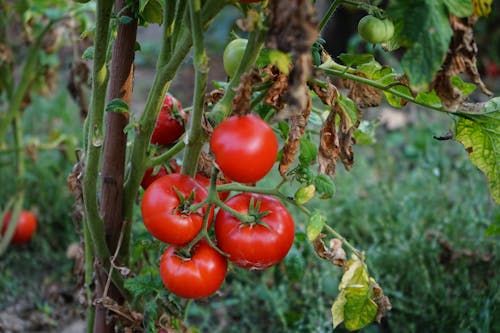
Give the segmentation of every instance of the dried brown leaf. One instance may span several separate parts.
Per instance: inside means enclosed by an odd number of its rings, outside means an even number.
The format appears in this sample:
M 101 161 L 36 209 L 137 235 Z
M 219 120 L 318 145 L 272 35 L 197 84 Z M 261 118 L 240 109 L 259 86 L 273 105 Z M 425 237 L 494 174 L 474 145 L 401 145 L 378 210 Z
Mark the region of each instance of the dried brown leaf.
M 240 84 L 237 90 L 237 94 L 233 100 L 232 111 L 231 115 L 237 115 L 241 116 L 246 114 L 250 112 L 250 104 L 252 97 L 252 93 L 253 85 L 262 81 L 258 71 L 254 68 L 249 72 L 242 75 L 240 80 Z
M 340 150 L 338 137 L 336 131 L 336 118 L 337 114 L 333 109 L 329 114 L 322 127 L 320 133 L 320 140 L 318 153 L 319 171 L 321 173 L 327 174 L 329 176 L 333 179 L 335 175 L 337 161 L 339 157 L 339 152 Z
M 290 122 L 290 131 L 288 136 L 287 141 L 282 151 L 282 156 L 279 165 L 279 171 L 282 176 L 284 176 L 291 166 L 300 147 L 300 139 L 304 134 L 306 129 L 308 118 L 311 112 L 312 108 L 312 102 L 310 94 L 307 89 L 307 103 L 305 107 L 300 114 L 297 114 L 291 117 Z
M 334 238 L 329 241 L 329 247 L 326 247 L 322 239 L 327 236 L 324 234 L 320 234 L 313 242 L 313 246 L 315 251 L 321 259 L 322 258 L 331 261 L 334 265 L 338 266 L 343 267 L 346 261 L 346 253 L 342 246 L 342 240 Z
M 337 89 L 331 82 L 327 81 L 326 82 L 327 86 L 323 87 L 318 84 L 310 83 L 310 87 L 316 94 L 325 105 L 330 106 L 334 105 L 335 101 L 338 97 L 339 95 Z
M 274 81 L 269 89 L 265 98 L 264 103 L 274 108 L 279 112 L 285 107 L 285 103 L 283 98 L 288 89 L 288 76 L 280 71 L 274 66 L 267 66 L 264 68 L 264 72 L 268 81 Z
M 380 105 L 382 100 L 382 93 L 380 90 L 365 84 L 364 84 L 350 80 L 344 80 L 343 83 L 346 88 L 350 90 L 348 97 L 360 108 L 374 107 Z M 359 76 L 366 77 L 364 74 L 360 73 Z
M 473 31 L 473 27 L 477 21 L 477 17 L 458 18 L 450 15 L 450 24 L 454 34 L 450 43 L 449 49 L 441 70 L 437 74 L 431 86 L 442 100 L 444 106 L 450 109 L 454 110 L 462 103 L 463 99 L 459 90 L 453 87 L 451 80 L 452 77 L 458 74 L 464 73 L 468 74 L 473 82 L 487 95 L 492 95 L 492 93 L 485 85 L 481 79 L 476 65 L 478 48 L 474 39 Z

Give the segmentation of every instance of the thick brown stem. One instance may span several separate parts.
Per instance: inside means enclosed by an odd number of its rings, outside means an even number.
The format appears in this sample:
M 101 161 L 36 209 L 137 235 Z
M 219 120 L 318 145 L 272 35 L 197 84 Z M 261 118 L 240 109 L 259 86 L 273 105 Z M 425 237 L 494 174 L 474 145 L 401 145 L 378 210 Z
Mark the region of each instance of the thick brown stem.
M 102 194 L 100 212 L 105 224 L 105 235 L 110 254 L 115 252 L 123 222 L 123 190 L 127 136 L 124 130 L 129 120 L 128 113 L 111 111 L 106 113 L 106 124 L 104 144 L 102 174 Z M 117 37 L 113 47 L 110 82 L 108 99 L 111 100 L 119 98 L 129 105 L 132 97 L 133 79 L 133 67 L 137 27 L 137 20 L 133 20 L 131 23 L 118 25 Z M 98 297 L 108 297 L 119 303 L 123 302 L 123 296 L 119 293 L 118 289 L 111 284 L 107 295 L 103 295 L 107 274 L 103 269 L 97 269 L 97 289 Z M 95 332 L 114 332 L 114 322 L 106 321 L 107 311 L 101 304 L 96 307 Z M 125 5 L 125 0 L 115 0 L 115 13 L 121 12 Z M 129 10 L 124 10 L 123 15 L 133 17 Z

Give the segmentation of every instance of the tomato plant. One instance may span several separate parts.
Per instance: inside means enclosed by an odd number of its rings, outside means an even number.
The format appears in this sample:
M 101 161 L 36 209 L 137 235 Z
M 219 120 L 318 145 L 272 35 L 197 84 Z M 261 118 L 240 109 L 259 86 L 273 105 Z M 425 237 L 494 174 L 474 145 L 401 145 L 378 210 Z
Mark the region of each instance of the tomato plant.
M 142 199 L 141 206 L 141 210 L 144 224 L 151 234 L 161 241 L 173 245 L 182 245 L 187 243 L 193 239 L 201 230 L 205 208 L 201 208 L 194 212 L 190 211 L 191 204 L 199 203 L 206 198 L 207 194 L 206 189 L 193 179 L 183 174 L 168 174 L 153 182 L 146 190 Z
M 173 143 L 185 132 L 185 124 L 187 120 L 187 115 L 183 110 L 179 101 L 174 97 L 167 93 L 164 98 L 162 106 L 154 129 L 151 138 L 151 143 L 161 145 L 168 145 Z
M 256 115 L 251 114 L 243 116 L 234 116 L 227 119 L 220 124 L 215 128 L 210 141 L 210 147 L 215 157 L 215 161 L 222 172 L 231 179 L 237 182 L 244 183 L 250 183 L 258 181 L 266 175 L 275 163 L 278 151 L 278 141 L 272 129 L 266 122 Z
M 227 270 L 227 259 L 215 249 L 210 246 L 206 241 L 201 240 L 193 247 L 191 256 L 186 258 L 176 254 L 177 249 L 174 247 L 169 247 L 164 253 L 160 261 L 159 271 L 163 282 L 166 288 L 171 292 L 178 296 L 186 298 L 200 298 L 209 296 L 219 289 L 225 278 Z
M 242 193 L 231 198 L 225 203 L 230 207 L 240 213 L 247 214 L 255 219 L 251 222 L 243 222 L 229 212 L 220 209 L 215 222 L 215 232 L 218 246 L 229 255 L 229 260 L 238 266 L 249 269 L 264 269 L 277 263 L 283 259 L 290 249 L 294 238 L 294 222 L 291 215 L 283 204 L 276 198 L 267 195 L 248 193 Z
M 180 167 L 176 161 L 172 160 L 168 162 L 167 166 L 161 165 L 155 174 L 153 174 L 154 172 L 154 168 L 150 168 L 146 170 L 143 177 L 141 182 L 141 186 L 143 189 L 147 189 L 151 183 L 157 179 L 161 178 L 161 177 L 171 173 L 176 173 L 180 172 Z
M 358 24 L 358 31 L 361 37 L 368 42 L 373 43 L 378 43 L 385 42 L 392 38 L 394 31 L 394 26 L 392 22 L 388 19 L 380 19 L 376 17 L 371 15 L 367 15 L 360 20 Z
M 18 222 L 11 240 L 11 243 L 16 244 L 21 244 L 29 242 L 36 230 L 37 226 L 37 220 L 36 216 L 32 213 L 28 211 L 20 211 Z M 11 219 L 11 212 L 8 212 L 5 217 L 3 221 L 1 230 L 2 236 L 6 233 L 6 231 Z
M 246 39 L 238 38 L 233 40 L 225 47 L 223 55 L 223 65 L 226 72 L 228 76 L 232 77 L 236 71 L 243 57 L 244 52 L 248 42 Z

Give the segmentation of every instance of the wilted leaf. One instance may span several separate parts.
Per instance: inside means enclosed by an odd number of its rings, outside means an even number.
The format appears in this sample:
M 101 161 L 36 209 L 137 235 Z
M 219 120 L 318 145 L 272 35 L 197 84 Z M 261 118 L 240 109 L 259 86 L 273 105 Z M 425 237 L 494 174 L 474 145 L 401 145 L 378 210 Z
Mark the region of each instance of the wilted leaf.
M 456 128 L 456 139 L 463 144 L 473 164 L 477 166 L 487 177 L 490 191 L 493 198 L 500 205 L 500 96 L 485 103 L 479 112 L 463 112 L 457 113 L 461 118 L 458 122 Z
M 342 277 L 341 281 L 339 285 L 339 290 L 344 289 L 351 285 L 369 285 L 369 279 L 367 271 L 365 266 L 363 262 L 357 258 L 355 258 L 348 261 L 347 262 L 344 267 L 344 273 Z
M 377 305 L 371 298 L 371 291 L 369 286 L 365 285 L 350 285 L 345 290 L 345 294 L 346 302 L 344 308 L 344 324 L 346 328 L 351 331 L 358 330 L 373 322 L 377 313 Z
M 441 69 L 437 74 L 431 86 L 442 100 L 444 106 L 451 110 L 456 110 L 464 100 L 467 94 L 463 94 L 461 89 L 456 86 L 457 80 L 451 81 L 458 74 L 464 73 L 468 74 L 473 82 L 487 95 L 492 95 L 491 91 L 489 91 L 482 81 L 477 68 L 477 55 L 478 49 L 474 37 L 473 27 L 478 19 L 466 17 L 462 19 L 452 16 L 450 18 L 450 24 L 453 31 L 453 36 L 445 59 Z
M 382 92 L 378 89 L 368 85 L 350 80 L 344 80 L 344 85 L 348 90 L 350 88 L 349 97 L 357 106 L 361 108 L 374 107 L 380 105 L 382 98 Z M 358 76 L 367 77 L 362 74 L 358 74 Z
M 346 254 L 342 246 L 342 241 L 334 238 L 329 241 L 329 247 L 326 247 L 322 239 L 327 236 L 323 234 L 319 234 L 313 241 L 313 246 L 315 251 L 321 259 L 325 259 L 331 261 L 334 265 L 342 267 L 344 266 L 346 259 Z
M 250 106 L 252 97 L 252 93 L 253 85 L 262 81 L 260 76 L 257 70 L 255 68 L 249 72 L 244 74 L 241 76 L 240 83 L 237 89 L 237 93 L 233 100 L 232 109 L 232 115 L 244 115 L 250 112 Z
M 292 116 L 290 120 L 290 130 L 287 141 L 282 151 L 282 155 L 279 166 L 279 171 L 281 175 L 285 175 L 294 161 L 296 153 L 299 150 L 301 139 L 305 131 L 307 123 L 307 120 L 311 112 L 312 106 L 312 102 L 310 96 L 308 92 L 308 102 L 306 108 L 299 114 Z
M 288 76 L 280 71 L 274 66 L 266 66 L 263 71 L 265 75 L 267 75 L 266 79 L 269 81 L 273 81 L 272 85 L 269 89 L 267 94 L 264 100 L 264 103 L 274 108 L 278 111 L 282 111 L 285 106 L 283 98 L 285 94 L 288 89 Z

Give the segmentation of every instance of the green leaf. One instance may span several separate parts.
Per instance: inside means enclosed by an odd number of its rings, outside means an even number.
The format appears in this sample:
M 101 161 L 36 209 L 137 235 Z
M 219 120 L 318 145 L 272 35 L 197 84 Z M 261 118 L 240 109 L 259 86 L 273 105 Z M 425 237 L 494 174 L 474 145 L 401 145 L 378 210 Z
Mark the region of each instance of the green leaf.
M 458 115 L 462 117 L 458 122 L 456 126 L 456 139 L 461 142 L 468 153 L 472 163 L 476 166 L 486 175 L 491 195 L 497 204 L 500 204 L 500 97 L 496 97 L 485 103 L 479 112 L 457 112 Z
M 338 57 L 345 65 L 349 67 L 354 66 L 358 66 L 360 65 L 369 63 L 374 61 L 374 58 L 372 54 L 347 54 L 343 53 L 338 56 Z
M 346 302 L 346 299 L 344 290 L 342 290 L 337 297 L 332 305 L 331 310 L 333 326 L 334 329 L 341 323 L 344 321 L 344 310 Z
M 332 179 L 328 176 L 324 174 L 320 174 L 315 177 L 314 182 L 316 189 L 317 192 L 323 195 L 322 198 L 324 199 L 329 198 L 333 196 L 335 191 L 335 186 Z
M 376 316 L 378 308 L 377 304 L 371 299 L 371 288 L 367 285 L 354 285 L 346 288 L 345 291 L 345 296 L 346 300 L 344 308 L 344 326 L 350 331 L 358 330 L 373 322 Z
M 146 274 L 140 275 L 135 277 L 126 279 L 124 283 L 125 288 L 130 291 L 135 298 L 137 298 L 148 294 L 152 294 L 159 290 L 163 289 L 163 285 L 161 280 L 158 274 Z
M 306 228 L 306 232 L 308 240 L 312 242 L 318 237 L 322 230 L 324 225 L 326 222 L 326 217 L 319 211 L 314 211 L 309 220 L 309 222 Z
M 281 138 L 285 140 L 288 138 L 289 133 L 290 129 L 290 125 L 286 122 L 284 121 L 280 121 L 278 124 L 278 128 Z
M 473 11 L 472 0 L 443 0 L 444 3 L 448 9 L 451 14 L 458 17 L 468 17 L 473 15 Z
M 441 67 L 442 62 L 447 52 L 450 40 L 453 33 L 448 20 L 448 14 L 443 2 L 432 0 L 417 0 L 413 1 L 391 1 L 391 5 L 388 9 L 389 16 L 398 22 L 403 24 L 400 33 L 396 35 L 399 44 L 406 47 L 407 50 L 402 59 L 401 64 L 404 70 L 408 75 L 411 86 L 417 90 L 425 90 L 428 86 L 435 74 Z
M 469 95 L 477 88 L 475 84 L 470 83 L 463 81 L 461 77 L 459 76 L 453 76 L 451 79 L 452 86 L 461 91 L 462 97 L 466 97 Z
M 118 98 L 116 98 L 114 99 L 108 103 L 105 109 L 108 113 L 109 112 L 128 113 L 129 109 L 129 108 L 128 104 L 124 101 Z
M 362 120 L 360 123 L 359 127 L 355 130 L 354 135 L 355 140 L 356 138 L 356 144 L 365 145 L 370 145 L 375 143 L 376 141 L 376 136 L 375 129 L 376 131 L 377 122 L 373 121 Z
M 384 68 L 374 74 L 372 78 L 376 80 L 377 82 L 387 86 L 391 85 L 391 90 L 398 92 L 407 96 L 412 97 L 412 93 L 408 87 L 400 83 L 398 79 L 401 75 L 393 71 L 392 68 Z M 383 91 L 384 94 L 388 103 L 392 106 L 399 108 L 403 107 L 406 104 L 407 100 L 395 95 L 385 91 Z
M 442 106 L 442 102 L 441 100 L 434 90 L 430 92 L 422 92 L 418 94 L 415 98 L 416 101 L 433 107 L 440 107 Z
M 151 23 L 155 23 L 161 25 L 163 22 L 163 2 L 156 0 L 150 0 L 144 1 L 140 0 L 140 12 L 142 16 L 147 22 Z
M 131 23 L 133 20 L 133 18 L 125 15 L 119 17 L 119 21 L 120 23 L 125 25 Z
M 496 236 L 500 235 L 500 214 L 497 214 L 496 217 L 495 221 L 492 222 L 488 227 L 484 233 L 485 236 Z
M 344 96 L 340 93 L 337 102 L 339 105 L 345 112 L 347 116 L 348 120 L 347 125 L 346 123 L 348 129 L 354 126 L 358 120 L 359 114 L 356 104 L 349 98 Z
M 84 51 L 82 55 L 82 59 L 87 60 L 93 60 L 94 56 L 94 48 L 95 47 L 91 46 Z
M 317 148 L 315 144 L 308 135 L 304 136 L 300 139 L 300 151 L 299 160 L 301 165 L 307 166 L 314 162 L 317 156 Z

